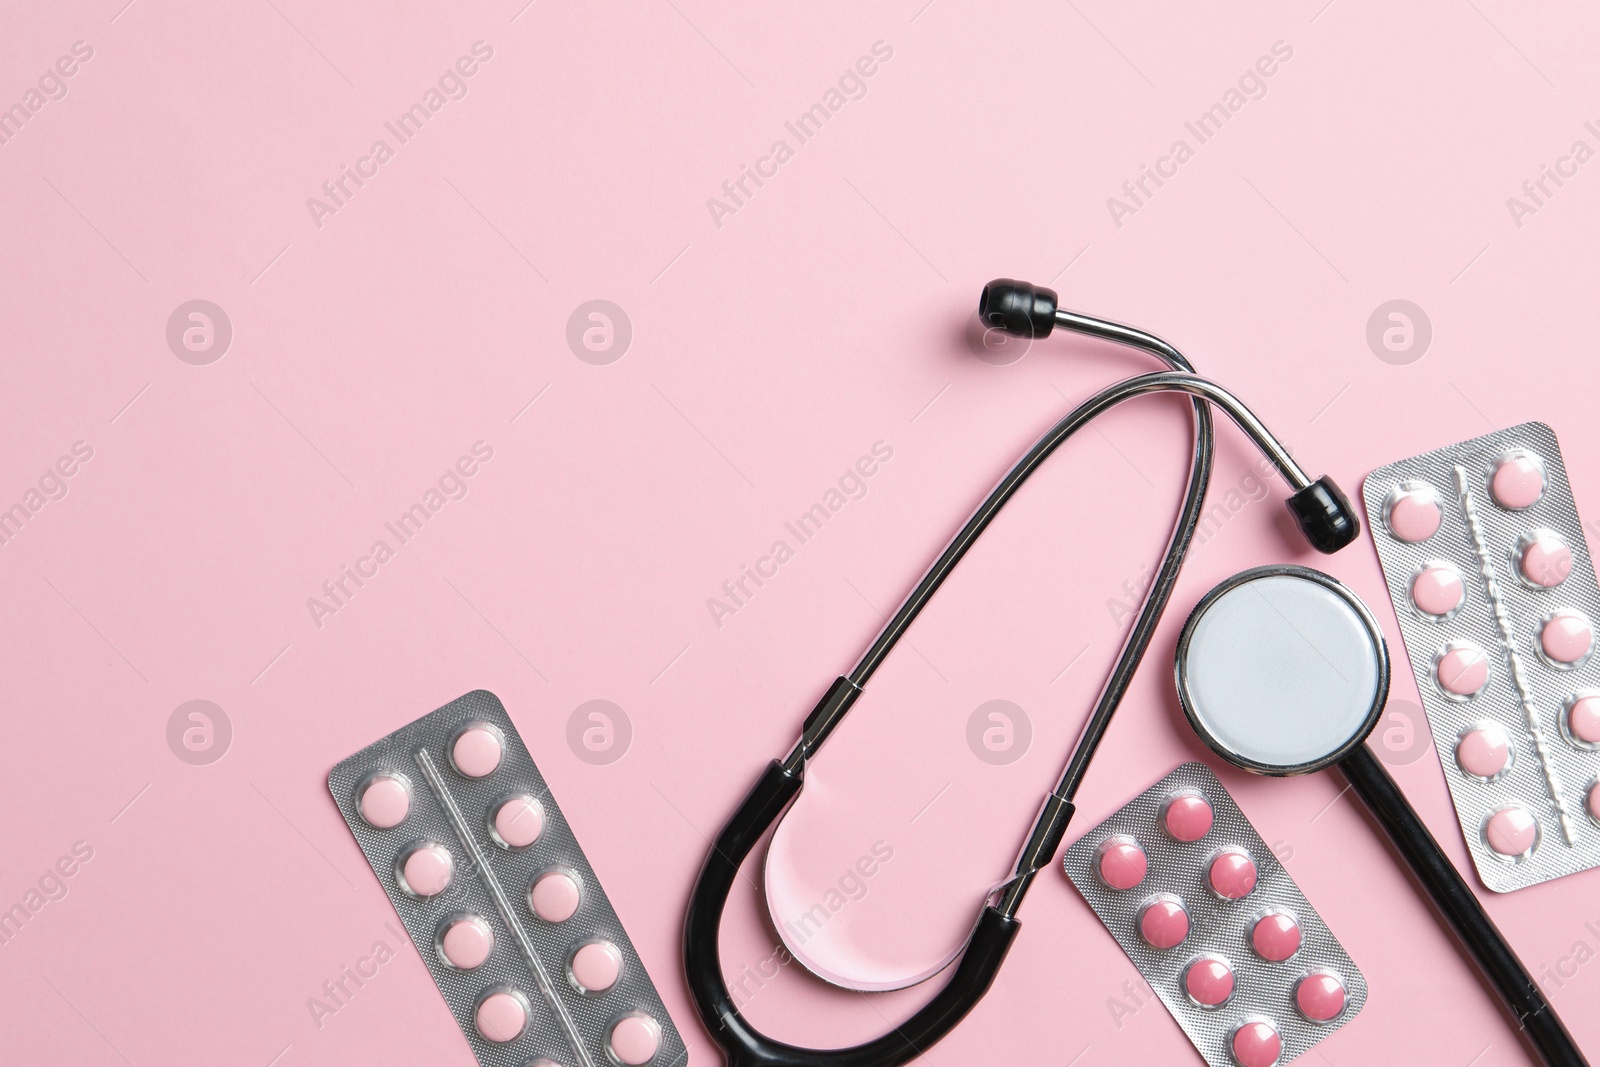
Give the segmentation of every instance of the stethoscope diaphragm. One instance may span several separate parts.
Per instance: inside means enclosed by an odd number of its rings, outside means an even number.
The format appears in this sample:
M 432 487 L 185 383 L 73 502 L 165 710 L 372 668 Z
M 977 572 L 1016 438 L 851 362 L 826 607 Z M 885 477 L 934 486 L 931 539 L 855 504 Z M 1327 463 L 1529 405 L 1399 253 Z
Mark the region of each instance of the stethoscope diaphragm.
M 1389 658 L 1382 634 L 1365 605 L 1340 583 L 1323 573 L 1292 565 L 1275 565 L 1244 571 L 1216 587 L 1198 603 L 1181 632 L 1176 659 L 1176 686 L 1185 715 L 1200 737 L 1223 758 L 1247 771 L 1278 776 L 1308 773 L 1337 763 L 1367 737 L 1382 713 L 1389 685 Z

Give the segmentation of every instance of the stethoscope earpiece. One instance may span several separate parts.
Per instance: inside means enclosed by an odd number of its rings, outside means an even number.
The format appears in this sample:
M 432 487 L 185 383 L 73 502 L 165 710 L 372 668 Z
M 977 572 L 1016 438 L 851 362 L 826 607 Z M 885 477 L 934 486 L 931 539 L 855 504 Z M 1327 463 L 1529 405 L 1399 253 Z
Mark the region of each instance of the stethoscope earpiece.
M 1354 542 L 1360 534 L 1360 526 L 1351 503 L 1339 487 L 1326 475 L 1293 494 L 1286 503 L 1308 543 L 1323 554 L 1331 554 Z
M 986 326 L 1025 338 L 1037 338 L 1049 335 L 1055 326 L 1058 304 L 1056 291 L 1013 279 L 995 279 L 983 288 L 979 301 L 979 316 Z

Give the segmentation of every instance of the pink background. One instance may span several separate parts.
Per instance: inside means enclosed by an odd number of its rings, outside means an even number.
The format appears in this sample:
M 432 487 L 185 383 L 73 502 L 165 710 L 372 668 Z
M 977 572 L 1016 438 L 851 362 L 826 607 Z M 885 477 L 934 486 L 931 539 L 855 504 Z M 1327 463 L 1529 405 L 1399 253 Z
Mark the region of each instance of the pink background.
M 1600 120 L 1599 15 L 1581 3 L 1333 3 L 980 5 L 949 0 L 719 8 L 701 1 L 384 3 L 345 13 L 300 0 L 11 4 L 0 27 L 0 105 L 18 101 L 79 40 L 94 53 L 0 150 L 5 384 L 0 394 L 0 504 L 18 502 L 77 440 L 94 454 L 0 551 L 7 770 L 0 778 L 0 906 L 18 902 L 77 841 L 94 855 L 0 952 L 0 1018 L 9 1060 L 90 1064 L 472 1062 L 419 958 L 404 951 L 319 1028 L 306 1001 L 391 934 L 392 912 L 325 791 L 335 761 L 473 687 L 493 689 L 520 725 L 700 1064 L 715 1061 L 679 975 L 679 923 L 708 836 L 1011 459 L 1074 400 L 1150 361 L 1093 343 L 1052 338 L 1007 367 L 977 359 L 964 336 L 980 285 L 999 274 L 1055 283 L 1066 305 L 1161 332 L 1258 409 L 1308 464 L 1354 492 L 1375 465 L 1537 416 L 1560 433 L 1581 508 L 1600 499 L 1591 363 L 1600 163 L 1588 163 L 1519 227 L 1505 202 Z M 897 854 L 845 914 L 856 930 L 901 917 L 894 943 L 936 952 L 1004 871 L 1122 636 L 1106 604 L 1139 578 L 1164 537 L 1186 460 L 1184 406 L 1168 399 L 1116 412 L 1047 466 L 948 585 L 818 762 L 798 817 L 828 831 L 798 864 L 824 882 L 881 837 Z M 1307 1060 L 1498 1065 L 1530 1062 L 1503 1018 L 1334 775 L 1266 782 L 1217 769 L 1369 978 L 1371 1004 Z M 1124 992 L 1136 972 L 1056 869 L 1023 908 L 1025 929 L 988 1000 L 925 1062 L 1198 1063 L 1165 1010 Z M 1080 795 L 1083 829 L 1201 748 L 1183 729 L 1168 679 L 1175 629 L 1204 590 L 1241 567 L 1282 559 L 1320 564 L 1365 595 L 1398 643 L 1370 544 L 1316 560 L 1288 532 L 1276 480 L 1194 556 L 1151 654 Z M 1600 877 L 1592 872 L 1503 897 L 1479 894 L 1592 1056 L 1600 1054 Z M 780 1037 L 823 1045 L 874 1035 L 928 990 L 868 998 L 829 989 L 791 966 L 748 999 L 751 1018 Z M 320 629 L 305 604 L 479 440 L 494 457 Z M 879 440 L 894 457 L 734 615 L 712 621 L 711 599 Z M 319 229 L 306 204 L 481 39 L 494 56 Z M 1154 162 L 1278 40 L 1293 57 L 1135 213 L 1114 222 L 1105 200 Z M 632 721 L 632 749 L 609 766 L 582 762 L 566 744 L 568 716 L 590 699 L 614 700 Z M 1434 338 L 1420 361 L 1391 366 L 1367 347 L 1367 317 L 1395 297 L 1425 308 Z M 1025 709 L 1034 738 L 1017 762 L 991 767 L 966 748 L 967 717 L 994 698 Z M 192 698 L 219 704 L 235 732 L 221 761 L 191 766 L 167 747 L 167 718 Z M 623 307 L 634 337 L 620 361 L 591 366 L 567 347 L 568 316 L 595 297 Z M 232 321 L 231 348 L 207 367 L 176 359 L 164 332 L 175 307 L 213 300 Z M 1394 772 L 1460 868 L 1470 869 L 1436 761 L 1430 753 Z M 730 974 L 773 953 L 752 863 L 725 930 Z M 881 40 L 893 54 L 805 145 L 784 129 Z M 720 227 L 705 202 L 781 137 L 794 154 Z M 1214 491 L 1240 485 L 1255 457 L 1225 428 Z

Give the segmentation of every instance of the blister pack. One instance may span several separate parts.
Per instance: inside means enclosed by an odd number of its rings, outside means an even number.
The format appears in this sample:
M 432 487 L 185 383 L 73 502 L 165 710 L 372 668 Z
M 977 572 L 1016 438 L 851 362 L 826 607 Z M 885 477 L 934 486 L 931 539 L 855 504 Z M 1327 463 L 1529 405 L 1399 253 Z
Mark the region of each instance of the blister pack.
M 471 692 L 338 763 L 329 776 L 330 792 L 483 1067 L 604 1067 L 608 1065 L 678 1066 L 688 1058 L 685 1047 L 589 863 L 500 701 L 487 691 Z
M 1366 980 L 1302 892 L 1208 767 L 1195 761 L 1179 767 L 1067 848 L 1063 861 L 1066 873 L 1211 1067 L 1273 1067 L 1295 1059 L 1359 1012 L 1367 999 Z
M 1600 665 L 1593 656 L 1594 620 L 1600 617 L 1600 590 L 1555 433 L 1548 425 L 1530 422 L 1380 468 L 1368 476 L 1363 490 L 1369 523 L 1460 824 L 1481 880 L 1492 891 L 1514 890 L 1600 865 Z

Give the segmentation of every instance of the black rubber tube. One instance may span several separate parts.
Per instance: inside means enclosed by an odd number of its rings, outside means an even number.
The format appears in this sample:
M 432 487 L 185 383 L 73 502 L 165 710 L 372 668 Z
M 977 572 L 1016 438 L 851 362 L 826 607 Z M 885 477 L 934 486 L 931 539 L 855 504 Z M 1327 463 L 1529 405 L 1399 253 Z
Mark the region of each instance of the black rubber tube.
M 716 839 L 695 885 L 685 923 L 685 967 L 688 984 L 699 1014 L 727 1054 L 729 1067 L 896 1067 L 918 1057 L 955 1027 L 986 994 L 1021 924 L 985 906 L 952 978 L 928 1004 L 886 1035 L 856 1046 L 836 1049 L 808 1049 L 773 1040 L 753 1029 L 737 1011 L 722 974 L 720 959 L 720 926 L 725 904 L 738 870 L 756 843 L 800 790 L 801 780 L 786 773 L 779 762 L 773 760 Z
M 1588 1067 L 1588 1063 L 1557 1015 L 1471 890 L 1368 746 L 1363 744 L 1339 763 L 1340 768 L 1407 863 L 1457 937 L 1497 992 L 1524 1036 L 1549 1067 Z

